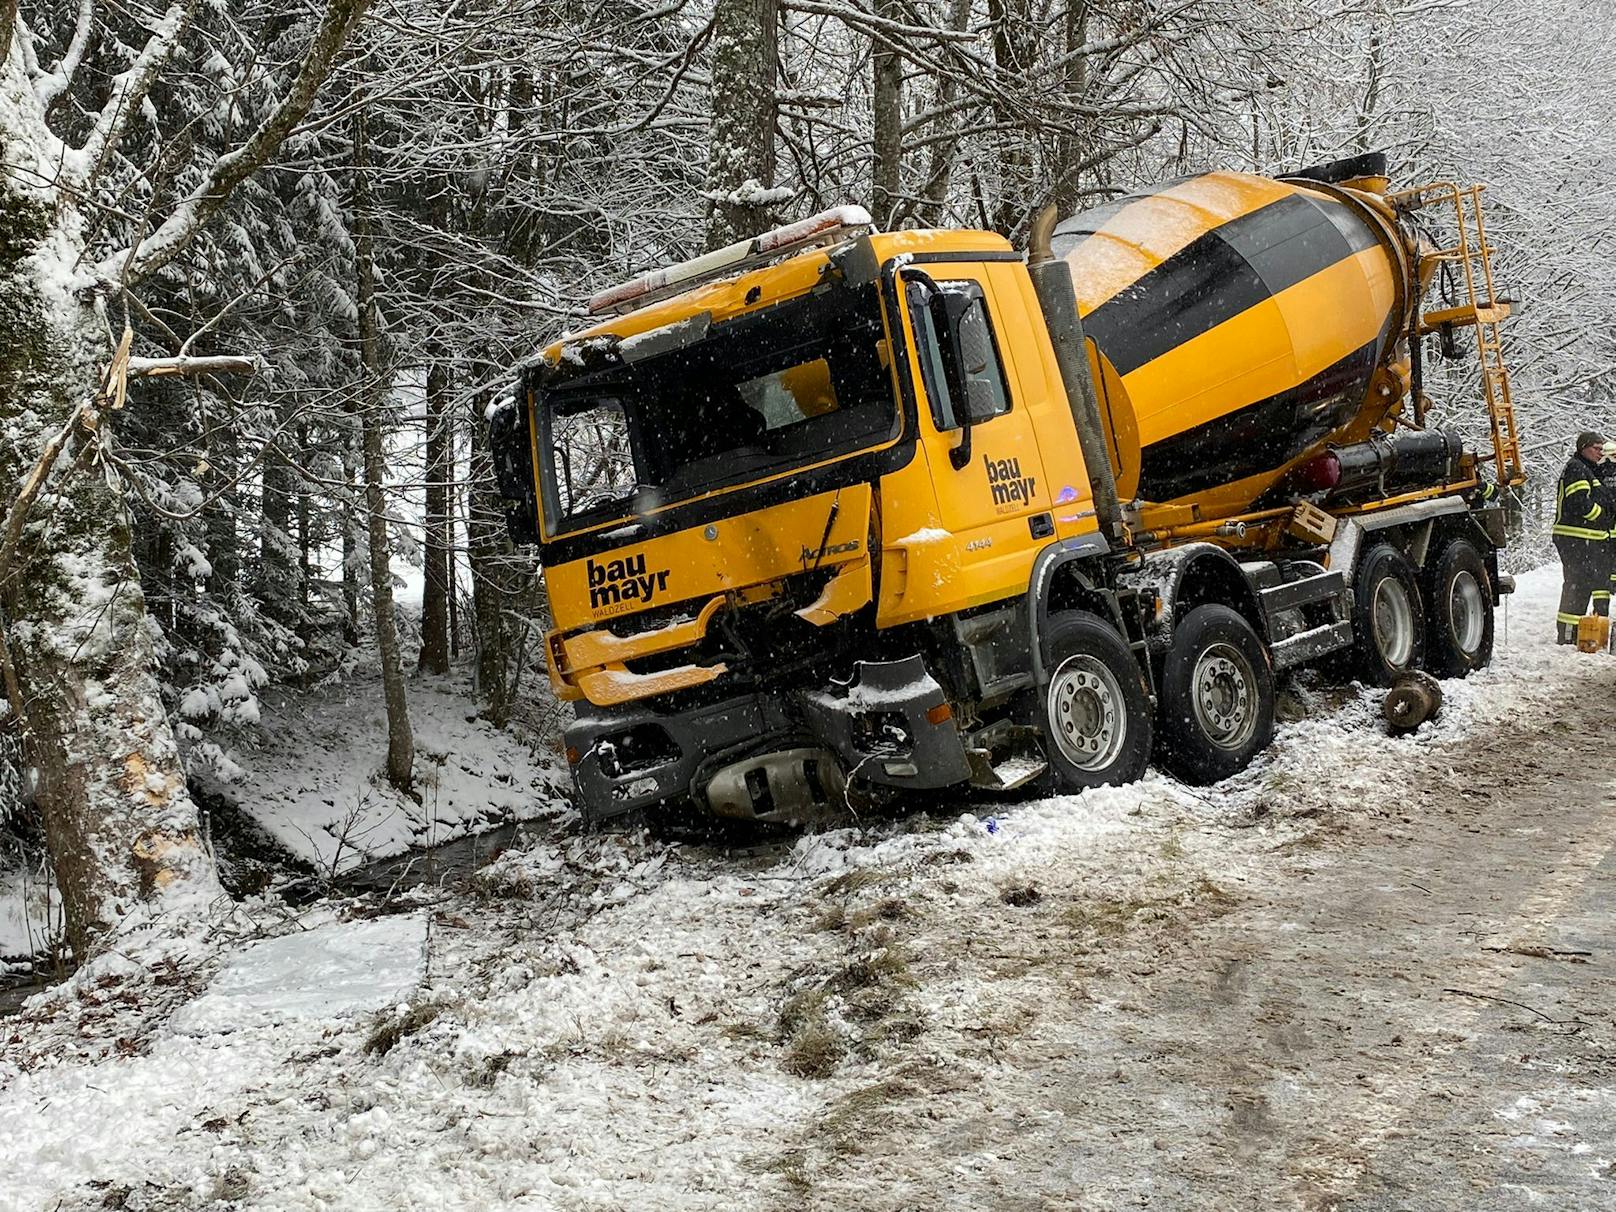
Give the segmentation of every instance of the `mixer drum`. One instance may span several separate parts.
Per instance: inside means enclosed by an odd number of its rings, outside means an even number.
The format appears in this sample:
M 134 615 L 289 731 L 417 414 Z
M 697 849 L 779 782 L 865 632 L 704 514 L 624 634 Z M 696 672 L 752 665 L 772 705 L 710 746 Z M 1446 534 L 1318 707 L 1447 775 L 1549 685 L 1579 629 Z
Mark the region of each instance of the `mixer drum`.
M 1086 332 L 1120 380 L 1125 398 L 1108 402 L 1112 410 L 1131 407 L 1141 449 L 1138 467 L 1118 469 L 1142 500 L 1169 502 L 1232 484 L 1235 506 L 1255 500 L 1300 457 L 1345 434 L 1368 406 L 1369 380 L 1393 351 L 1401 320 L 1398 259 L 1368 218 L 1343 199 L 1301 184 L 1221 171 L 1172 182 L 1150 193 L 1125 197 L 1065 220 L 1055 228 L 1054 250 L 1070 264 Z

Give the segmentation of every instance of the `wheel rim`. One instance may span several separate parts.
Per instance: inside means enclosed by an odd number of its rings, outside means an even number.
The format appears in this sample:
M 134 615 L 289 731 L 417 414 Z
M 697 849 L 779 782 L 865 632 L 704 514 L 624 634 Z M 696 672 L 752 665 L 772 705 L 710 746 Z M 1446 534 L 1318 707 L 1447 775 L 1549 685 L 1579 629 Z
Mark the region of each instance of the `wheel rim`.
M 1255 673 L 1246 655 L 1230 644 L 1219 643 L 1209 646 L 1199 657 L 1192 673 L 1192 706 L 1197 726 L 1213 744 L 1227 750 L 1237 750 L 1251 741 L 1257 726 L 1257 701 Z
M 1382 578 L 1375 586 L 1372 602 L 1371 618 L 1376 646 L 1386 664 L 1400 670 L 1410 663 L 1414 645 L 1413 612 L 1409 594 L 1405 586 L 1395 577 L 1388 576 Z
M 1115 675 L 1103 662 L 1090 655 L 1078 655 L 1067 659 L 1051 679 L 1048 695 L 1048 717 L 1050 734 L 1062 757 L 1073 766 L 1086 771 L 1099 771 L 1111 765 L 1120 753 L 1127 737 L 1127 720 L 1122 688 Z
M 1460 571 L 1449 587 L 1449 616 L 1454 642 L 1459 651 L 1469 658 L 1476 655 L 1481 648 L 1485 629 L 1485 604 L 1479 583 L 1471 571 Z

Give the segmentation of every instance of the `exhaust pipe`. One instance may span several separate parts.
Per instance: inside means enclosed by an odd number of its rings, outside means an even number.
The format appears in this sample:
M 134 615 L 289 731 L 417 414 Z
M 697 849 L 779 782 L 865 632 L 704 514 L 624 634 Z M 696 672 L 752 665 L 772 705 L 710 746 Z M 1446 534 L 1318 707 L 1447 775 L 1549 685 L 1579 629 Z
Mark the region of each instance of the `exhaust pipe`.
M 1122 537 L 1122 511 L 1104 433 L 1098 400 L 1088 363 L 1086 343 L 1069 265 L 1052 254 L 1052 234 L 1058 216 L 1055 206 L 1045 207 L 1032 222 L 1027 268 L 1047 326 L 1087 470 L 1101 532 L 1111 539 Z

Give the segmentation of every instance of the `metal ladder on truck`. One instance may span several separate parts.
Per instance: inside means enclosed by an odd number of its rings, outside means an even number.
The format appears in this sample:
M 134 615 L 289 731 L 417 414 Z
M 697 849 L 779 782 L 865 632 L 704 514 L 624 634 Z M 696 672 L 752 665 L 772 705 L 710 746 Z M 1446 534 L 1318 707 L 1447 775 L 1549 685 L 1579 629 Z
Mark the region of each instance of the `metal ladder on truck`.
M 1448 340 L 1458 328 L 1469 327 L 1474 330 L 1482 385 L 1491 429 L 1494 471 L 1498 485 L 1517 486 L 1525 481 L 1520 439 L 1515 418 L 1511 380 L 1502 350 L 1500 324 L 1512 313 L 1509 302 L 1498 298 L 1481 201 L 1484 185 L 1464 187 L 1443 181 L 1388 195 L 1388 201 L 1400 210 L 1409 211 L 1451 207 L 1455 244 L 1421 253 L 1422 260 L 1453 268 L 1463 293 L 1456 305 L 1423 312 L 1418 325 L 1421 336 L 1440 333 Z

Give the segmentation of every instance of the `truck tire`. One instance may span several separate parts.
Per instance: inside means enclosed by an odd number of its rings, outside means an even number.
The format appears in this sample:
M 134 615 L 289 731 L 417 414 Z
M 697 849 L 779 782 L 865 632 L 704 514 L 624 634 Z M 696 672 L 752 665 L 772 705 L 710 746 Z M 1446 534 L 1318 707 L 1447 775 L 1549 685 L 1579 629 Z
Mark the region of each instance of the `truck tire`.
M 1426 586 L 1427 608 L 1428 668 L 1439 677 L 1464 677 L 1490 663 L 1494 639 L 1494 614 L 1492 588 L 1484 560 L 1473 544 L 1463 539 L 1450 540 L 1430 566 Z
M 1158 727 L 1158 761 L 1164 769 L 1186 783 L 1201 785 L 1215 782 L 1243 770 L 1272 740 L 1275 704 L 1274 681 L 1270 654 L 1250 623 L 1236 611 L 1223 605 L 1202 605 L 1191 610 L 1175 629 L 1163 669 Z
M 1355 665 L 1358 676 L 1367 684 L 1390 686 L 1398 675 L 1422 665 L 1425 645 L 1425 613 L 1415 567 L 1401 551 L 1387 543 L 1378 543 L 1367 550 L 1358 567 L 1354 590 Z
M 1144 774 L 1151 756 L 1153 727 L 1149 699 L 1143 675 L 1129 647 L 1116 628 L 1091 612 L 1071 609 L 1050 617 L 1044 643 L 1049 680 L 1038 702 L 1036 715 L 1052 777 L 1042 780 L 1037 790 L 1049 794 L 1134 782 Z

